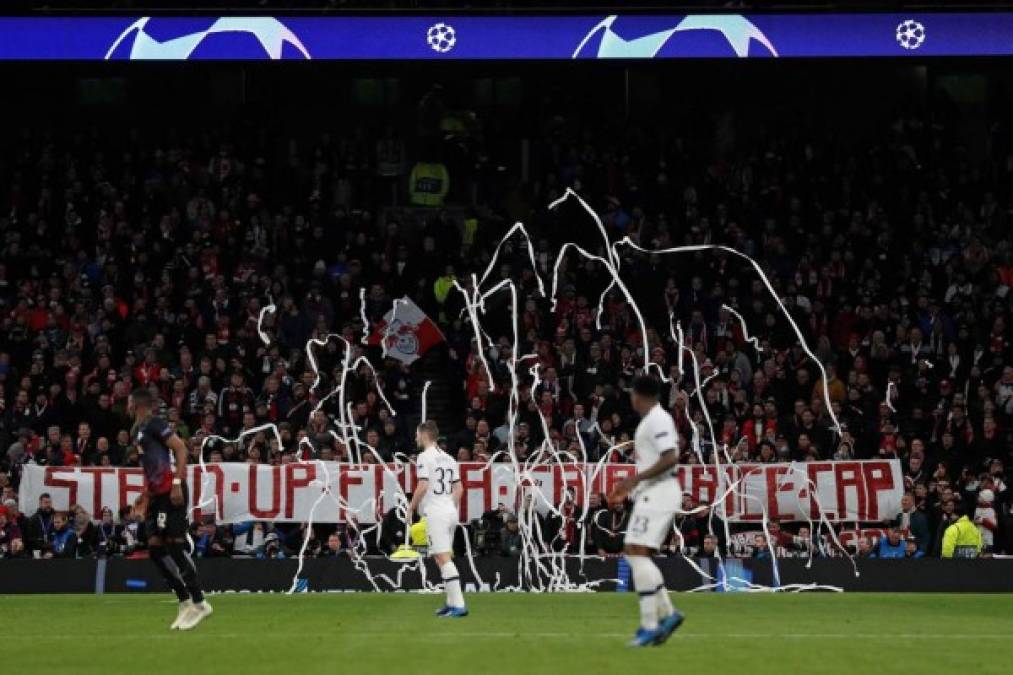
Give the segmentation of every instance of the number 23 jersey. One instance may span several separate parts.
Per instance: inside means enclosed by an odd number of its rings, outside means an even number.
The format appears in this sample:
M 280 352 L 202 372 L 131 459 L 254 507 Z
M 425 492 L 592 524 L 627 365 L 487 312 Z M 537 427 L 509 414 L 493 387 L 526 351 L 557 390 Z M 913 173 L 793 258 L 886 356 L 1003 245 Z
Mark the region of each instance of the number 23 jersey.
M 458 514 L 453 498 L 453 484 L 460 480 L 458 464 L 455 459 L 437 447 L 426 448 L 417 458 L 417 478 L 427 480 L 428 488 L 422 500 L 421 507 L 422 513 L 428 517 L 432 514 Z
M 666 451 L 673 450 L 677 452 L 679 447 L 677 432 L 672 416 L 659 405 L 655 405 L 643 418 L 637 428 L 635 436 L 635 450 L 637 471 L 642 472 L 654 466 Z M 640 484 L 635 493 L 638 501 L 650 501 L 653 508 L 675 509 L 679 507 L 681 502 L 681 491 L 674 469 Z

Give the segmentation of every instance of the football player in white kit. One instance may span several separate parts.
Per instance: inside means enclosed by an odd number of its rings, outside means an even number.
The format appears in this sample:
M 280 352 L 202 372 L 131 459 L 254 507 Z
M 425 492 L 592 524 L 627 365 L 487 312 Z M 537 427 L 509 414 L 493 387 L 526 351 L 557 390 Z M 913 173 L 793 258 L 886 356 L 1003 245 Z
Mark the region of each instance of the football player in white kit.
M 439 431 L 434 421 L 424 421 L 418 426 L 416 434 L 417 446 L 422 450 L 416 461 L 418 481 L 410 506 L 409 516 L 417 511 L 426 519 L 426 529 L 429 541 L 428 551 L 438 566 L 445 586 L 446 604 L 436 613 L 438 617 L 456 618 L 469 615 L 464 600 L 458 571 L 452 559 L 454 535 L 459 522 L 459 504 L 463 492 L 457 461 L 437 446 Z
M 609 495 L 609 502 L 614 504 L 631 495 L 633 506 L 624 541 L 624 551 L 639 598 L 640 610 L 640 627 L 628 645 L 638 647 L 663 644 L 683 622 L 684 616 L 674 609 L 660 570 L 652 559 L 671 532 L 674 519 L 681 501 L 681 490 L 674 472 L 678 457 L 678 441 L 673 418 L 659 404 L 660 383 L 648 374 L 635 379 L 631 396 L 632 406 L 641 417 L 635 437 L 636 474 L 618 483 Z

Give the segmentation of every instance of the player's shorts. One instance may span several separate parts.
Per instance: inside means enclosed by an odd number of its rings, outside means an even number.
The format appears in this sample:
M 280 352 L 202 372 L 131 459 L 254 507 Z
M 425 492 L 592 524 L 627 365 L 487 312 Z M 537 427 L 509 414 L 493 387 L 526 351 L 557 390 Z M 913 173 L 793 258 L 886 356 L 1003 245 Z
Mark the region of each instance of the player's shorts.
M 426 515 L 426 528 L 428 539 L 428 551 L 430 555 L 441 553 L 451 553 L 453 549 L 454 536 L 458 525 L 459 519 L 457 513 L 447 513 L 439 512 Z
M 187 535 L 189 523 L 188 513 L 189 499 L 188 486 L 184 483 L 182 487 L 183 500 L 180 506 L 174 505 L 171 500 L 171 492 L 159 495 L 150 496 L 145 522 L 145 531 L 148 536 L 166 536 L 176 538 L 183 538 Z
M 664 504 L 657 499 L 649 499 L 647 495 L 641 495 L 635 500 L 624 538 L 624 544 L 643 546 L 658 551 L 672 532 L 672 525 L 677 512 L 677 506 L 669 499 L 664 500 Z

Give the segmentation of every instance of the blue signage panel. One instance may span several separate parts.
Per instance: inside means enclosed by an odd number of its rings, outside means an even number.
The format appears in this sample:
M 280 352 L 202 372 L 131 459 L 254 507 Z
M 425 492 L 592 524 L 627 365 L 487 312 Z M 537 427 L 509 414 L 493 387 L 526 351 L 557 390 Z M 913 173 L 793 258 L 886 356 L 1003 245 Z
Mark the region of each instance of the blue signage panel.
M 281 59 L 367 60 L 573 59 L 880 57 L 1013 55 L 1013 13 L 912 13 L 908 14 L 834 14 L 535 16 L 231 17 L 43 17 L 0 18 L 0 60 L 236 60 Z

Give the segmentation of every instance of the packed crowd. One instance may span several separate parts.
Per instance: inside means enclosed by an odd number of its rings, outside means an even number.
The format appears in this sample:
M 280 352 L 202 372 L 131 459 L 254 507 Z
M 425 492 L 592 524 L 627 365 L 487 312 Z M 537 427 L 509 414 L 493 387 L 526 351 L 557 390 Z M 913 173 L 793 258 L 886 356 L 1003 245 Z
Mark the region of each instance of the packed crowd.
M 533 151 L 534 181 L 504 187 L 504 174 L 468 169 L 494 164 L 496 147 L 516 152 L 509 137 L 485 138 L 482 117 L 445 105 L 436 88 L 420 103 L 416 124 L 372 128 L 367 120 L 341 134 L 293 135 L 274 145 L 247 127 L 212 130 L 101 129 L 90 135 L 28 132 L 5 140 L 0 165 L 0 481 L 0 555 L 52 556 L 131 553 L 144 544 L 129 513 L 53 512 L 51 504 L 18 504 L 17 487 L 24 464 L 138 466 L 125 405 L 131 389 L 147 386 L 191 451 L 191 460 L 279 463 L 308 458 L 375 461 L 415 453 L 411 427 L 418 414 L 421 366 L 435 364 L 450 391 L 440 414 L 446 449 L 462 460 L 487 460 L 506 450 L 523 459 L 545 444 L 592 462 L 631 436 L 636 423 L 624 391 L 647 357 L 673 378 L 661 397 L 681 431 L 683 462 L 700 461 L 689 441 L 695 424 L 704 439 L 703 456 L 722 446 L 738 462 L 899 457 L 908 491 L 900 518 L 853 542 L 860 555 L 940 555 L 943 531 L 961 508 L 976 522 L 988 551 L 1009 551 L 1013 542 L 1005 465 L 1012 460 L 1013 352 L 1011 345 L 1010 150 L 998 135 L 983 161 L 963 156 L 955 128 L 913 117 L 897 119 L 859 148 L 836 146 L 831 139 L 784 137 L 730 149 L 633 124 L 621 129 L 565 113 L 546 117 Z M 539 294 L 536 274 L 549 283 L 557 251 L 572 238 L 596 253 L 605 249 L 597 229 L 572 201 L 552 212 L 545 207 L 570 187 L 599 212 L 610 242 L 626 237 L 651 250 L 686 244 L 724 244 L 757 259 L 824 369 L 805 351 L 751 264 L 721 251 L 657 257 L 622 249 L 624 274 L 648 330 L 600 264 L 570 254 L 562 267 L 555 306 Z M 490 278 L 516 280 L 521 354 L 517 434 L 508 429 L 512 317 L 507 293 L 490 298 L 483 326 L 495 343 L 482 363 L 454 279 L 469 289 L 515 217 L 527 223 L 535 256 L 518 235 L 504 244 Z M 410 367 L 361 344 L 362 319 L 374 324 L 405 294 L 439 324 L 447 342 Z M 779 555 L 808 554 L 807 533 L 790 524 L 734 541 L 704 513 L 682 518 L 670 548 L 764 556 L 771 542 Z M 194 523 L 200 555 L 288 556 L 302 537 L 302 525 Z M 594 499 L 587 519 L 571 503 L 554 518 L 564 546 L 618 553 L 625 514 Z M 306 358 L 306 341 L 339 333 L 378 368 L 358 367 L 344 391 L 361 438 L 348 448 L 335 433 L 337 396 L 317 405 L 341 377 L 343 352 L 337 339 L 316 350 L 318 372 Z M 493 512 L 472 526 L 488 552 L 517 553 L 516 514 Z M 357 531 L 317 527 L 311 551 L 327 556 L 355 546 Z M 211 435 L 233 437 L 269 421 L 281 432 L 249 434 L 239 442 L 204 442 Z M 679 359 L 672 335 L 677 320 L 694 358 Z M 714 436 L 694 396 L 696 360 Z M 581 539 L 571 529 L 581 522 L 592 530 Z M 391 416 L 377 387 L 399 414 Z

